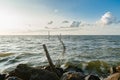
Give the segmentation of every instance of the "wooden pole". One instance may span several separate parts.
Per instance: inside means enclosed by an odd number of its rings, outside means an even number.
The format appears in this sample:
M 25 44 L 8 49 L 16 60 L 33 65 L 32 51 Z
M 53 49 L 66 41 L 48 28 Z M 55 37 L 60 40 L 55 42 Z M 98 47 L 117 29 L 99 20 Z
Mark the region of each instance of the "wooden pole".
M 66 49 L 66 47 L 64 43 L 61 39 L 61 33 L 59 37 L 58 35 L 58 38 L 63 47 L 63 50 L 62 55 L 64 56 Z
M 46 45 L 44 43 L 43 46 L 47 59 L 51 69 L 52 69 L 52 71 L 56 73 L 56 70 L 51 58 L 47 49 Z

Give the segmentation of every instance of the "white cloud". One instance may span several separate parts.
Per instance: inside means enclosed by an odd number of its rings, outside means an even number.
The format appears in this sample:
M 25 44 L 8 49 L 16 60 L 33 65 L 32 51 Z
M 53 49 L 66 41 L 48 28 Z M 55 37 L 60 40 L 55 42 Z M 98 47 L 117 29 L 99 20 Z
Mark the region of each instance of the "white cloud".
M 82 22 L 77 21 L 73 21 L 71 25 L 69 26 L 72 27 L 79 27 L 81 23 Z
M 48 26 L 49 25 L 53 24 L 53 21 L 49 21 L 51 22 L 48 22 Z
M 97 20 L 97 24 L 100 25 L 104 25 L 102 26 L 113 24 L 117 22 L 116 19 L 116 17 L 111 14 L 113 13 L 109 12 L 106 12 L 101 18 L 98 22 Z
M 69 23 L 69 21 L 65 20 L 63 21 L 61 22 L 63 23 Z

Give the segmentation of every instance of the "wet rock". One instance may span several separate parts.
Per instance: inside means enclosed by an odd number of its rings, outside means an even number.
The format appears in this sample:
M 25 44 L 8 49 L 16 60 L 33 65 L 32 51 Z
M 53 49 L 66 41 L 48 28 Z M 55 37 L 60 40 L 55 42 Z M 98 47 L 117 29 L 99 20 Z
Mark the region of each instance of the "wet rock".
M 116 67 L 114 66 L 110 68 L 110 74 L 116 73 L 117 71 L 116 72 Z
M 14 77 L 9 77 L 5 80 L 23 80 L 21 79 L 17 77 L 16 77 L 12 76 Z
M 85 78 L 85 80 L 100 80 L 98 76 L 92 75 L 87 75 Z
M 106 78 L 105 80 L 120 80 L 120 73 L 115 73 L 111 75 Z
M 119 72 L 120 74 L 120 66 L 117 66 L 116 68 L 116 72 Z
M 96 74 L 96 72 L 99 76 L 103 76 L 107 74 L 108 74 L 110 66 L 106 63 L 107 62 L 96 60 L 98 61 L 91 61 L 87 63 L 86 70 L 89 72 L 87 73 L 91 73 Z
M 5 80 L 6 76 L 6 74 L 0 74 L 0 80 Z
M 64 73 L 60 80 L 84 80 L 85 75 L 84 75 L 80 72 L 67 72 L 65 73 Z
M 92 75 L 84 75 L 83 73 L 79 72 L 67 72 L 65 73 L 64 73 L 60 80 L 100 80 L 98 76 Z
M 69 65 L 64 71 L 67 72 L 72 71 L 84 73 L 82 69 L 78 68 L 79 67 Z
M 54 68 L 56 69 L 56 73 L 60 78 L 62 76 L 64 72 L 62 68 Z M 52 72 L 51 68 L 49 67 L 51 66 L 46 66 L 44 69 L 49 71 Z
M 16 76 L 24 80 L 59 80 L 59 77 L 54 73 L 46 70 L 33 68 L 32 67 L 28 67 L 26 64 L 19 64 L 13 72 L 12 70 L 9 74 L 9 76 Z
M 111 75 L 106 78 L 105 80 L 120 80 L 120 66 L 115 67 L 114 65 L 110 70 Z
M 110 68 L 110 73 L 112 74 L 118 72 L 120 73 L 120 66 L 116 66 L 118 67 L 114 66 Z

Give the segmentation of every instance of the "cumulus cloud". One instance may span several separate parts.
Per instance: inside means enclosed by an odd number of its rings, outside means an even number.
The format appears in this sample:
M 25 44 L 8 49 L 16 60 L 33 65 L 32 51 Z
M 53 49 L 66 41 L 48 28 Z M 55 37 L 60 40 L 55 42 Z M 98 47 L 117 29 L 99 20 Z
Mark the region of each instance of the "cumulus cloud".
M 101 18 L 98 22 L 97 20 L 97 24 L 104 25 L 108 25 L 113 24 L 117 22 L 116 19 L 117 18 L 113 16 L 111 12 L 106 12 Z
M 69 23 L 69 21 L 65 20 L 66 21 L 62 21 L 62 23 Z
M 96 25 L 94 24 L 90 23 L 92 24 L 88 23 L 83 23 L 79 26 L 83 27 L 87 26 L 91 27 Z
M 53 21 L 50 21 L 49 23 L 48 21 L 48 25 L 53 24 Z
M 69 26 L 72 27 L 79 27 L 81 23 L 82 22 L 77 21 L 73 21 L 71 25 Z

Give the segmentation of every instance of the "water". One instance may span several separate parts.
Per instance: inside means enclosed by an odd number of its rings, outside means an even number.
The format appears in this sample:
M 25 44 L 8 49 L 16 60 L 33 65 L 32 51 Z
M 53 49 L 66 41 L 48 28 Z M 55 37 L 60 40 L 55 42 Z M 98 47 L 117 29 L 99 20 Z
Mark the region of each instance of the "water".
M 47 47 L 51 57 L 55 64 L 58 59 L 62 59 L 64 63 L 69 61 L 74 62 L 86 62 L 93 61 L 97 60 L 104 61 L 110 64 L 115 64 L 120 62 L 120 36 L 72 36 L 74 35 L 68 36 L 62 36 L 62 40 L 64 43 L 66 47 L 66 52 L 64 56 L 65 57 L 61 57 L 62 49 L 63 51 L 62 46 L 57 37 L 58 36 L 51 36 L 49 40 L 48 37 L 49 36 L 34 36 L 31 35 L 27 36 L 0 36 L 0 72 L 2 72 L 6 70 L 9 71 L 17 65 L 21 63 L 26 63 L 31 66 L 39 66 L 48 64 L 46 57 L 44 53 L 43 46 L 41 45 L 46 44 Z

